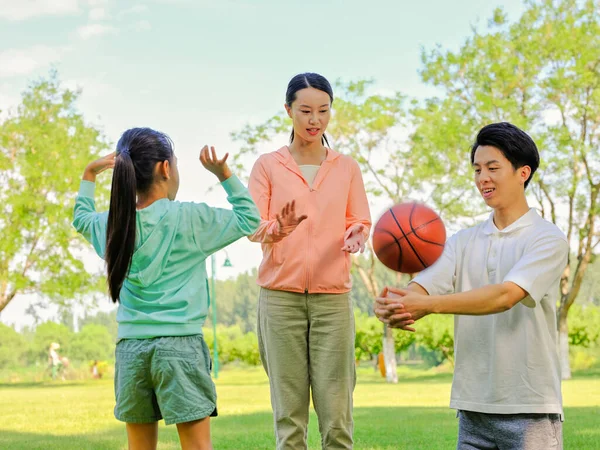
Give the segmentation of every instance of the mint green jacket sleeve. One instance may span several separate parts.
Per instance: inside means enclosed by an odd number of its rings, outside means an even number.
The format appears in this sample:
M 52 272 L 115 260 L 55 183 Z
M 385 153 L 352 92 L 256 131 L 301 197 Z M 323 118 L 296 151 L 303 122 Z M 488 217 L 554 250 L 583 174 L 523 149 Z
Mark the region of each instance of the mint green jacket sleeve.
M 98 255 L 103 259 L 106 249 L 106 232 L 108 213 L 106 212 L 100 213 L 96 212 L 94 199 L 95 187 L 95 183 L 83 180 L 81 180 L 79 192 L 75 202 L 73 226 L 87 241 L 91 243 Z
M 194 239 L 200 250 L 207 256 L 223 248 L 241 238 L 250 235 L 256 231 L 260 222 L 260 214 L 247 189 L 236 176 L 233 175 L 221 184 L 227 193 L 227 201 L 232 205 L 232 209 L 213 208 L 203 203 L 188 203 L 193 208 L 192 219 L 192 227 Z

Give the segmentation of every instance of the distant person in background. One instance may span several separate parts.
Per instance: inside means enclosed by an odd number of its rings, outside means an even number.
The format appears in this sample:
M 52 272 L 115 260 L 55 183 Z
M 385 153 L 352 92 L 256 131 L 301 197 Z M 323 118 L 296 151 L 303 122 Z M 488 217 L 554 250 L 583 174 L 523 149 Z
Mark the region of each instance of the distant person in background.
M 49 364 L 51 371 L 51 376 L 54 381 L 61 370 L 61 366 L 63 365 L 60 355 L 58 354 L 58 350 L 60 347 L 59 343 L 54 342 L 49 345 L 48 358 Z
M 98 360 L 95 360 L 92 365 L 91 368 L 92 377 L 96 379 L 101 377 L 98 367 Z

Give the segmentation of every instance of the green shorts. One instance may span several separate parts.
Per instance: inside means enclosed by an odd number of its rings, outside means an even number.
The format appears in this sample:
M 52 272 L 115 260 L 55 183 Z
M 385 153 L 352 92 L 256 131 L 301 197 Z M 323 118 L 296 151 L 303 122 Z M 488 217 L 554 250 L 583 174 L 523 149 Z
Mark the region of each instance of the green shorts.
M 209 350 L 201 335 L 162 337 L 146 339 L 125 339 L 118 342 L 116 348 L 115 380 L 114 378 L 116 402 L 114 413 L 118 420 L 129 423 L 149 423 L 158 421 L 164 418 L 166 424 L 182 423 L 201 419 L 210 416 L 217 416 L 216 399 L 216 390 L 210 374 L 212 364 Z

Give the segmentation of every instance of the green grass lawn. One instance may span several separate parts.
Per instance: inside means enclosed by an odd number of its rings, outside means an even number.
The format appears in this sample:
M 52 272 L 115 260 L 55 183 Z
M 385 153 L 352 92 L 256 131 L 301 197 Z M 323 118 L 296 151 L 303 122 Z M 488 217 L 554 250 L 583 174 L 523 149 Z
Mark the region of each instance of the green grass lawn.
M 125 426 L 113 418 L 112 411 L 114 404 L 112 380 L 91 381 L 0 384 L 0 449 L 54 450 L 83 449 L 127 449 Z M 381 449 L 453 449 L 456 443 L 457 425 L 454 412 L 448 408 L 451 376 L 430 371 L 400 367 L 398 385 L 389 385 L 370 368 L 360 368 L 358 372 L 359 381 L 355 391 L 355 448 L 360 450 Z M 274 449 L 274 439 L 267 380 L 261 368 L 224 368 L 217 381 L 219 417 L 211 421 L 214 449 Z M 582 450 L 600 449 L 600 370 L 579 374 L 563 384 L 566 421 L 564 425 L 565 449 Z M 159 430 L 159 449 L 179 449 L 176 427 L 161 424 Z M 320 449 L 316 416 L 312 412 L 309 429 L 309 449 Z

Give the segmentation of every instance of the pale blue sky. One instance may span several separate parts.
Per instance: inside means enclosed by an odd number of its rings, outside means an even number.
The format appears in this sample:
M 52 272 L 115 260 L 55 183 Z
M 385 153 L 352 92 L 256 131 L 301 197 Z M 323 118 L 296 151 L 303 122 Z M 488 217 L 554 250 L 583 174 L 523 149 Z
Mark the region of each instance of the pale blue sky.
M 0 0 L 0 109 L 5 111 L 19 101 L 19 95 L 33 78 L 46 75 L 55 66 L 65 85 L 84 89 L 78 105 L 87 119 L 103 129 L 113 143 L 124 129 L 134 126 L 149 126 L 167 132 L 174 140 L 180 163 L 181 177 L 180 199 L 205 201 L 225 207 L 223 192 L 204 193 L 213 181 L 197 162 L 198 150 L 206 143 L 215 145 L 220 152 L 235 152 L 237 144 L 230 141 L 229 133 L 248 123 L 259 123 L 282 109 L 287 81 L 298 72 L 311 71 L 320 73 L 332 81 L 339 79 L 373 78 L 376 82 L 374 89 L 381 92 L 400 91 L 413 97 L 422 98 L 434 94 L 435 90 L 419 81 L 420 47 L 430 49 L 439 43 L 445 48 L 456 49 L 471 33 L 471 25 L 484 27 L 499 2 L 478 0 L 376 1 L 309 0 L 301 2 L 267 0 L 242 1 L 226 0 L 154 0 L 138 1 L 94 0 Z M 226 277 L 257 265 L 260 260 L 260 247 L 243 240 L 228 249 L 234 269 L 220 269 L 219 275 Z M 1 320 L 6 323 L 30 323 L 23 312 L 29 300 L 16 298 L 2 314 Z M 504 0 L 502 4 L 510 19 L 517 19 L 523 9 L 523 1 Z

